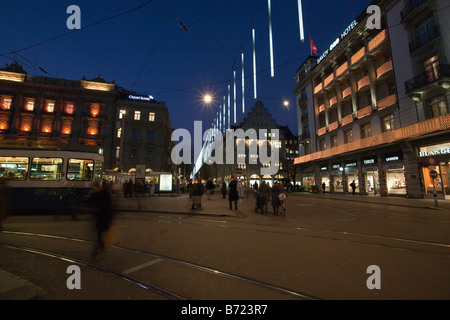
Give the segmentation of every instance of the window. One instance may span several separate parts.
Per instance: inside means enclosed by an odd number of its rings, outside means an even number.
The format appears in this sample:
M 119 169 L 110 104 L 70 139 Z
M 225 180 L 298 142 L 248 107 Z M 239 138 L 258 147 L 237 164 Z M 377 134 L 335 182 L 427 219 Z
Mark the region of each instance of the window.
M 382 128 L 383 132 L 386 132 L 393 131 L 395 127 L 395 122 L 393 113 L 382 118 Z
M 331 146 L 332 148 L 338 146 L 338 139 L 337 135 L 333 135 L 332 137 L 331 135 Z
M 121 138 L 122 134 L 122 128 L 119 128 L 117 131 L 117 138 Z
M 4 96 L 0 97 L 0 109 L 7 110 L 11 109 L 12 101 L 12 97 L 8 96 Z
M 320 140 L 319 145 L 320 143 L 319 147 L 320 145 L 320 151 L 322 151 L 326 149 L 326 143 L 325 139 L 321 139 L 323 140 Z
M 447 110 L 446 102 L 443 95 L 433 98 L 428 101 L 429 107 L 429 109 L 431 117 L 438 117 L 444 115 L 448 113 Z
M 147 130 L 147 140 L 149 141 L 153 141 L 154 137 L 154 130 Z
M 103 166 L 103 162 L 100 161 L 96 161 L 95 164 L 95 181 L 100 181 L 102 180 Z
M 132 133 L 132 139 L 136 140 L 139 139 L 139 129 L 135 128 L 133 128 Z
M 349 143 L 353 141 L 353 139 L 352 130 L 350 129 L 351 130 L 346 130 L 344 133 L 344 141 L 345 143 Z
M 63 164 L 63 158 L 33 158 L 32 161 L 31 168 L 30 179 L 35 180 L 60 180 L 62 172 Z
M 120 146 L 116 146 L 116 155 L 115 155 L 117 159 L 120 157 Z
M 435 23 L 432 16 L 421 23 L 416 27 L 417 45 L 421 46 L 432 40 L 437 36 L 437 32 L 435 24 Z
M 93 177 L 94 169 L 94 161 L 92 160 L 76 159 L 69 159 L 68 166 L 67 175 L 67 179 L 69 180 L 84 181 L 91 181 Z
M 75 104 L 72 102 L 66 102 L 65 105 L 64 109 L 65 113 L 70 115 L 74 113 Z
M 362 139 L 366 138 L 371 137 L 372 133 L 371 132 L 371 127 L 370 123 L 366 123 L 366 124 L 361 125 L 361 137 Z
M 135 111 L 134 116 L 134 120 L 140 120 L 141 116 L 141 112 L 139 111 Z
M 23 157 L 0 157 L 0 178 L 4 179 L 25 180 L 27 176 L 28 172 L 28 168 L 29 158 Z
M 155 113 L 151 112 L 149 114 L 149 120 L 150 122 L 154 122 L 155 120 Z
M 434 56 L 424 61 L 423 66 L 429 82 L 431 83 L 432 82 L 439 78 L 439 61 L 437 55 Z
M 35 103 L 35 99 L 26 99 L 25 104 L 25 110 L 28 111 L 33 111 L 34 109 Z
M 126 111 L 124 110 L 120 110 L 119 113 L 119 119 L 123 119 L 123 118 L 126 113 Z
M 148 160 L 152 160 L 153 158 L 154 151 L 153 147 L 148 147 L 146 150 L 146 159 Z
M 49 113 L 53 113 L 55 109 L 55 101 L 47 100 L 46 99 L 45 106 L 45 111 Z

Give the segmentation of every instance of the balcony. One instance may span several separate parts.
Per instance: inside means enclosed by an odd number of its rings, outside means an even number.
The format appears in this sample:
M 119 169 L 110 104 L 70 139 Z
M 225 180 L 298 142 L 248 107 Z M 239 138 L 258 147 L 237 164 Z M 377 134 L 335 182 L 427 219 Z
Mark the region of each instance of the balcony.
M 397 98 L 396 94 L 392 94 L 392 95 L 386 97 L 378 101 L 378 110 L 382 110 L 383 109 L 391 106 L 397 103 Z
M 351 95 L 352 91 L 350 85 L 349 87 L 343 90 L 342 93 L 342 100 L 343 100 L 347 97 Z
M 347 70 L 348 66 L 348 62 L 346 62 L 341 65 L 341 66 L 336 69 L 336 77 L 339 77 L 341 75 Z
M 318 130 L 317 131 L 317 135 L 320 136 L 326 133 L 327 132 L 327 128 L 325 127 L 323 127 Z
M 329 131 L 332 131 L 338 128 L 339 124 L 338 125 L 338 121 L 335 121 L 329 124 Z
M 355 141 L 342 145 L 296 158 L 293 164 L 300 164 L 322 159 L 346 153 L 386 144 L 390 144 L 399 141 L 407 139 L 414 139 L 424 135 L 436 132 L 450 130 L 450 113 L 442 116 L 430 119 L 417 123 L 379 134 L 363 139 Z
M 369 115 L 372 113 L 372 106 L 368 106 L 359 110 L 358 111 L 358 119 L 360 119 Z
M 344 126 L 352 122 L 353 122 L 354 118 L 353 119 L 353 114 L 350 114 L 342 118 L 341 123 L 342 126 Z
M 424 72 L 413 78 L 405 82 L 406 93 L 410 94 L 425 88 L 441 80 L 448 80 L 450 77 L 450 65 L 439 65 L 429 70 Z
M 351 57 L 351 63 L 354 64 L 356 63 L 364 56 L 365 52 L 365 47 L 363 47 Z
M 306 103 L 308 100 L 307 96 L 305 92 L 303 92 L 300 96 L 298 101 L 300 108 L 306 105 Z
M 319 114 L 320 113 L 325 111 L 325 104 L 321 104 L 323 105 L 320 105 L 318 109 L 319 110 Z
M 331 82 L 334 78 L 334 74 L 333 73 L 329 75 L 324 81 L 324 87 L 327 87 Z
M 360 90 L 365 87 L 369 85 L 370 83 L 369 75 L 368 75 L 364 77 L 358 81 L 358 90 Z
M 401 12 L 401 21 L 404 22 L 406 21 L 404 21 L 409 15 L 411 13 L 414 11 L 424 3 L 428 1 L 426 0 L 409 0 L 407 3 L 407 4 Z
M 321 83 L 317 85 L 314 90 L 314 94 L 316 94 L 320 91 L 322 90 L 323 86 L 323 84 Z
M 436 26 L 426 31 L 428 32 L 424 34 L 417 37 L 412 41 L 409 44 L 410 53 L 412 53 L 416 51 L 424 46 L 429 43 L 436 39 L 440 36 L 439 28 Z
M 368 45 L 369 51 L 371 51 L 378 47 L 386 38 L 386 30 L 384 30 L 382 31 L 370 41 Z
M 337 103 L 337 98 L 336 96 L 332 98 L 329 100 L 330 107 L 331 107 Z
M 388 61 L 382 65 L 377 69 L 377 79 L 379 79 L 384 75 L 388 73 L 389 71 L 393 70 L 393 64 L 392 60 L 390 60 Z

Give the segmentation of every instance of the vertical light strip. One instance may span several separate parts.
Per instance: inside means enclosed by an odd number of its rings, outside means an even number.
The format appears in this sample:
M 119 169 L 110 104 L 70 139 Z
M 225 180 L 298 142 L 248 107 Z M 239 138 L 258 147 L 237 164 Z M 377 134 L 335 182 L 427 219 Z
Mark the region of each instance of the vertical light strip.
M 236 71 L 234 71 L 234 122 L 236 125 L 236 111 L 237 107 L 236 96 Z
M 225 132 L 226 128 L 226 98 L 224 95 L 223 99 L 223 103 L 224 101 L 223 106 L 223 130 L 221 131 Z
M 303 44 L 304 41 L 304 34 L 303 17 L 302 8 L 302 4 L 301 0 L 298 0 L 298 7 L 299 19 L 300 35 L 300 39 Z
M 257 99 L 257 91 L 256 74 L 256 54 L 255 37 L 255 30 L 253 27 L 252 31 L 253 45 L 253 71 L 254 89 L 254 99 Z
M 221 108 L 220 114 L 219 129 L 220 130 L 222 131 L 222 105 L 220 105 L 220 110 Z
M 230 108 L 231 110 L 230 94 L 231 87 L 232 86 L 228 85 L 228 129 L 230 129 L 231 115 L 231 113 Z
M 271 0 L 268 0 L 268 4 L 269 20 L 269 36 L 270 50 L 270 54 L 271 72 L 271 76 L 273 79 L 274 75 L 274 65 L 273 46 L 272 27 L 272 23 L 271 4 Z
M 242 66 L 242 113 L 245 114 L 245 80 L 244 63 L 244 53 L 241 54 Z

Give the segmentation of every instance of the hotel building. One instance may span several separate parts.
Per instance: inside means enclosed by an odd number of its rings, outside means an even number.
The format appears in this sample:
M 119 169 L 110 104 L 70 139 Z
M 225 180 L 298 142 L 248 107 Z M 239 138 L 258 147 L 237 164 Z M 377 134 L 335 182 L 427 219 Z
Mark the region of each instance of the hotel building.
M 449 102 L 450 93 L 448 61 L 450 57 L 449 46 L 449 30 L 441 27 L 449 24 L 449 12 L 443 0 L 385 0 L 372 2 L 381 9 L 380 28 L 370 28 L 367 22 L 371 15 L 365 11 L 350 24 L 321 56 L 308 58 L 297 71 L 294 92 L 297 96 L 299 140 L 299 155 L 294 162 L 300 168 L 302 185 L 320 187 L 325 183 L 326 191 L 348 193 L 350 182 L 355 181 L 358 193 L 362 195 L 400 196 L 419 198 L 433 195 L 433 182 L 439 197 L 443 198 L 449 194 L 450 126 Z M 429 177 L 432 170 L 437 172 L 438 177 L 434 180 Z

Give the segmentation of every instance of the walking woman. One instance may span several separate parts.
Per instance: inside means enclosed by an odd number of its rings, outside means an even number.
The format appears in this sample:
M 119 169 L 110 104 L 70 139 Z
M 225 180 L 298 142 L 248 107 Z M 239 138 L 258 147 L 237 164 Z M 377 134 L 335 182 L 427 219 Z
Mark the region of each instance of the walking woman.
M 239 210 L 237 208 L 237 201 L 239 200 L 239 196 L 237 188 L 238 183 L 234 176 L 231 176 L 229 184 L 229 210 L 232 210 L 232 202 L 234 202 L 234 203 L 235 210 Z

